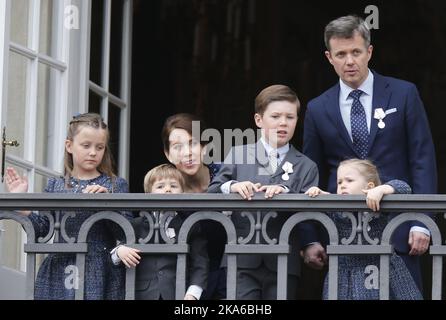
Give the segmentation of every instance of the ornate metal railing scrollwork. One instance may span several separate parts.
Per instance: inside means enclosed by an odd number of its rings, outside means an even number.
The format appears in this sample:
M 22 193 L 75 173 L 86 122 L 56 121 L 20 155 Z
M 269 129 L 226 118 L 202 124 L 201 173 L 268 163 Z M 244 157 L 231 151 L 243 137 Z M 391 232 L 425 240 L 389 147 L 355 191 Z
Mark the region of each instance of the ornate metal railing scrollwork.
M 350 236 L 347 238 L 342 238 L 341 240 L 341 244 L 346 245 L 351 244 L 354 240 L 356 237 L 358 231 L 356 226 L 358 225 L 357 219 L 356 218 L 354 214 L 350 212 L 342 212 L 341 214 L 343 218 L 348 218 L 351 222 L 352 227 Z
M 227 299 L 236 299 L 236 288 L 237 255 L 248 254 L 268 254 L 277 255 L 278 271 L 277 299 L 287 299 L 287 265 L 290 248 L 289 242 L 290 234 L 297 224 L 310 220 L 318 221 L 328 231 L 330 244 L 326 247 L 329 260 L 328 299 L 337 299 L 338 275 L 338 255 L 372 254 L 380 256 L 380 299 L 389 299 L 389 259 L 394 250 L 390 241 L 393 232 L 402 223 L 412 220 L 420 221 L 430 230 L 432 239 L 429 254 L 433 256 L 432 275 L 432 299 L 441 299 L 443 258 L 446 254 L 446 245 L 443 241 L 438 227 L 429 216 L 418 212 L 433 212 L 446 218 L 446 195 L 388 195 L 381 203 L 381 214 L 392 212 L 405 212 L 394 217 L 386 226 L 380 240 L 369 229 L 372 220 L 361 215 L 358 219 L 352 213 L 345 216 L 352 222 L 352 233 L 339 241 L 339 233 L 333 220 L 324 212 L 362 212 L 367 210 L 364 196 L 355 196 L 321 195 L 315 199 L 299 194 L 291 194 L 279 195 L 272 201 L 257 195 L 250 201 L 243 200 L 237 195 L 188 194 L 172 195 L 168 198 L 162 195 L 148 194 L 106 194 L 90 195 L 78 194 L 74 195 L 60 194 L 0 194 L 0 220 L 7 219 L 16 221 L 22 225 L 27 234 L 27 242 L 24 249 L 27 254 L 27 297 L 33 299 L 35 271 L 35 253 L 75 253 L 80 280 L 79 290 L 76 290 L 76 299 L 82 299 L 84 287 L 85 259 L 88 250 L 87 235 L 93 225 L 100 220 L 110 220 L 121 226 L 126 236 L 126 244 L 139 249 L 144 253 L 161 253 L 177 255 L 176 298 L 182 300 L 186 287 L 186 273 L 188 246 L 187 237 L 194 224 L 204 220 L 216 221 L 222 225 L 227 235 L 225 250 L 227 258 Z M 178 233 L 177 242 L 171 240 L 164 232 L 170 215 L 153 216 L 152 211 L 158 212 L 181 211 L 195 212 L 184 221 Z M 35 210 L 49 219 L 49 233 L 36 240 L 36 233 L 30 219 L 10 210 Z M 131 223 L 123 216 L 115 211 L 143 211 L 139 214 L 149 224 L 149 232 L 135 244 L 135 235 Z M 83 224 L 78 234 L 67 234 L 67 219 L 74 217 L 72 211 L 88 211 L 95 212 Z M 287 218 L 282 228 L 278 239 L 270 238 L 269 225 L 277 221 L 282 212 L 297 212 Z M 238 238 L 235 227 L 231 219 L 249 219 L 250 229 L 247 236 Z M 134 299 L 134 268 L 126 270 L 126 299 Z M 228 210 L 233 212 L 232 218 L 220 212 Z M 157 239 L 167 243 L 156 243 L 156 232 L 160 232 Z M 55 243 L 45 243 L 54 235 Z M 355 243 L 354 238 L 359 235 L 360 243 Z M 56 242 L 58 236 L 62 237 L 62 241 Z M 45 210 L 56 214 L 43 213 Z M 243 216 L 233 217 L 238 214 Z
M 257 232 L 256 240 L 256 243 L 260 243 L 258 234 L 258 230 L 256 230 L 256 220 L 257 217 L 257 221 L 259 221 L 261 213 L 260 212 L 256 212 L 256 217 L 254 219 L 254 214 L 251 212 L 244 211 L 240 213 L 241 217 L 248 219 L 250 224 L 250 230 L 248 234 L 245 238 L 241 237 L 238 237 L 238 243 L 241 244 L 246 244 L 251 242 L 254 236 Z
M 38 237 L 37 242 L 40 243 L 45 243 L 47 242 L 53 237 L 55 229 L 55 220 L 53 216 L 50 212 L 46 211 L 42 211 L 44 212 L 39 212 L 39 215 L 46 217 L 49 221 L 49 228 L 48 232 L 45 236 L 41 237 Z
M 442 264 L 443 258 L 442 256 L 446 254 L 446 247 L 442 245 L 441 234 L 438 227 L 432 218 L 425 214 L 419 213 L 402 213 L 391 219 L 385 228 L 382 236 L 381 245 L 385 246 L 390 244 L 390 240 L 393 233 L 400 225 L 408 221 L 417 221 L 423 223 L 431 233 L 431 237 L 432 245 L 429 251 L 433 255 L 432 268 L 432 300 L 441 300 Z M 380 299 L 385 300 L 389 300 L 389 284 L 387 280 L 389 276 L 389 256 L 381 256 L 380 263 Z
M 221 224 L 225 230 L 227 237 L 227 244 L 225 250 L 227 257 L 227 299 L 235 300 L 236 296 L 236 263 L 237 265 L 236 256 L 237 250 L 233 250 L 238 248 L 237 242 L 236 231 L 234 225 L 229 217 L 221 212 L 205 211 L 200 211 L 189 216 L 183 223 L 180 229 L 178 237 L 178 245 L 185 245 L 187 242 L 187 238 L 190 230 L 194 224 L 200 221 L 209 220 L 217 222 Z M 177 268 L 176 291 L 176 299 L 183 299 L 185 291 L 185 286 L 186 258 L 185 254 L 178 257 Z
M 95 223 L 102 220 L 109 220 L 119 225 L 124 232 L 125 236 L 126 244 L 131 245 L 135 243 L 135 235 L 134 230 L 130 222 L 122 215 L 116 212 L 108 211 L 102 211 L 93 214 L 84 221 L 79 231 L 78 239 L 78 243 L 87 243 L 87 237 L 89 232 Z M 79 287 L 75 295 L 76 300 L 82 300 L 84 296 L 84 282 L 85 266 L 86 252 L 76 254 L 76 262 L 79 273 Z M 125 300 L 134 300 L 135 268 L 129 268 L 126 273 L 126 291 Z
M 149 225 L 149 230 L 147 236 L 144 238 L 139 238 L 137 241 L 137 243 L 141 244 L 145 244 L 149 242 L 152 238 L 154 234 L 155 226 L 154 220 L 152 214 L 146 211 L 141 211 L 139 214 L 141 218 L 146 220 L 146 221 Z
M 174 211 L 160 211 L 157 216 L 157 218 L 159 222 L 158 224 L 160 225 L 159 232 L 161 237 L 166 244 L 173 244 L 175 243 L 175 239 L 167 235 L 167 227 L 169 223 L 169 221 L 173 219 L 176 215 L 177 213 Z
M 278 243 L 278 239 L 275 238 L 271 239 L 268 235 L 267 231 L 267 227 L 268 223 L 271 218 L 277 218 L 278 213 L 276 212 L 268 212 L 264 217 L 262 222 L 261 229 L 263 238 L 267 244 L 274 245 Z
M 27 244 L 31 245 L 35 243 L 35 232 L 34 227 L 32 223 L 29 218 L 21 215 L 16 212 L 10 212 L 0 211 L 0 220 L 12 220 L 20 224 L 25 231 L 27 236 Z M 35 266 L 36 258 L 35 253 L 29 253 L 27 259 L 27 263 L 26 286 L 26 299 L 31 300 L 34 298 L 34 288 L 35 280 L 34 276 L 35 272 Z
M 288 246 L 290 233 L 296 225 L 303 222 L 312 220 L 317 221 L 328 231 L 330 246 L 336 246 L 339 240 L 338 231 L 335 224 L 326 214 L 318 212 L 298 212 L 290 217 L 284 224 L 280 233 L 279 242 L 279 246 Z M 277 291 L 277 299 L 286 299 L 287 285 L 287 254 L 280 254 L 278 257 L 278 265 L 277 274 L 278 278 Z M 337 280 L 338 260 L 337 255 L 329 255 L 329 269 L 330 275 L 328 287 L 329 289 L 329 299 L 333 300 L 337 299 Z
M 375 216 L 379 216 L 379 213 L 367 212 L 363 214 L 363 225 L 362 230 L 364 238 L 369 244 L 374 245 L 378 245 L 380 240 L 381 239 L 377 238 L 372 239 L 370 236 L 369 231 L 371 230 L 370 223 L 374 218 Z
M 77 217 L 76 216 L 76 212 L 72 211 L 68 211 L 63 214 L 63 215 L 60 222 L 60 232 L 62 237 L 66 242 L 67 243 L 75 243 L 76 239 L 75 237 L 69 237 L 66 231 L 66 224 L 68 219 Z M 58 215 L 61 213 L 57 213 Z

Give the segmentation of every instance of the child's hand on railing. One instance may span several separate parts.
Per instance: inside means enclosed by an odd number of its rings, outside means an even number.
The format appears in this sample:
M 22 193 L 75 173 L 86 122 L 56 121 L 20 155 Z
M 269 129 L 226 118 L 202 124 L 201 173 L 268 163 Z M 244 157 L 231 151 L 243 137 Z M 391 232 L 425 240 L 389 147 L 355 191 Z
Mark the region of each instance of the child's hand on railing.
M 116 253 L 117 255 L 121 260 L 127 268 L 135 267 L 139 264 L 139 260 L 142 259 L 138 253 L 142 252 L 140 250 L 129 247 L 122 245 L 117 248 Z
M 255 184 L 249 181 L 245 181 L 243 182 L 239 182 L 235 183 L 230 186 L 230 189 L 232 193 L 237 193 L 241 195 L 243 199 L 251 200 L 254 195 L 255 192 L 259 192 L 259 189 L 261 186 L 260 182 Z
M 262 192 L 264 191 L 265 193 L 265 198 L 271 198 L 275 195 L 282 193 L 286 190 L 285 189 L 283 186 L 279 185 L 264 185 L 259 188 L 259 191 Z
M 395 192 L 394 188 L 392 186 L 384 184 L 370 189 L 366 189 L 362 191 L 366 194 L 366 202 L 368 207 L 375 212 L 380 210 L 380 201 L 382 200 L 383 196 L 387 194 L 391 194 Z
M 331 194 L 328 192 L 326 192 L 315 186 L 310 188 L 304 193 L 307 195 L 311 197 L 315 197 L 321 194 Z

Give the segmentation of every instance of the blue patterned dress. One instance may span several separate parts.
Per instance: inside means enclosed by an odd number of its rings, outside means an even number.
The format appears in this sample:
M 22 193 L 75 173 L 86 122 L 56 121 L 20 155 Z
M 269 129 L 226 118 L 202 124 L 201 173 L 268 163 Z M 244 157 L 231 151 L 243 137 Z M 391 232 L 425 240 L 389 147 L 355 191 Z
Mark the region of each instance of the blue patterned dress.
M 125 269 L 122 265 L 116 266 L 112 263 L 109 252 L 116 244 L 116 240 L 124 237 L 124 233 L 116 224 L 109 221 L 102 220 L 93 225 L 87 237 L 88 251 L 86 257 L 84 291 L 84 299 L 89 300 L 116 299 L 123 299 L 125 295 Z M 74 273 L 76 263 L 75 254 L 56 253 L 47 255 L 38 272 L 35 285 L 35 300 L 69 300 L 75 297 L 74 281 L 70 280 Z M 103 174 L 96 178 L 88 180 L 78 180 L 71 177 L 68 183 L 69 188 L 66 187 L 65 178 L 53 178 L 49 179 L 45 192 L 62 193 L 81 193 L 86 186 L 95 184 L 106 187 L 110 192 L 119 193 L 128 193 L 128 184 L 124 179 L 117 177 L 112 179 Z M 68 236 L 76 238 L 83 222 L 92 215 L 94 211 L 75 211 L 75 217 L 70 217 L 66 220 L 65 229 Z M 33 224 L 36 232 L 36 239 L 48 235 L 50 225 L 48 218 L 33 212 L 29 217 Z M 134 216 L 129 212 L 122 212 L 129 220 Z M 66 243 L 65 239 L 60 235 L 57 243 Z M 59 212 L 61 217 L 68 212 Z M 53 218 L 56 212 L 52 212 Z
M 379 274 L 379 270 L 380 260 L 379 255 L 347 255 L 338 257 L 338 300 L 379 300 Z M 407 267 L 400 256 L 394 254 L 390 256 L 389 277 L 389 298 L 392 300 L 422 300 L 423 297 Z M 377 213 L 358 213 L 363 214 L 363 218 L 370 219 L 368 230 L 371 239 L 381 239 L 382 233 L 388 222 L 388 216 Z M 339 235 L 339 239 L 350 238 L 352 231 L 352 221 L 341 213 L 329 213 L 337 227 Z M 393 180 L 386 183 L 394 188 L 396 192 L 406 194 L 411 193 L 410 186 L 404 182 L 399 180 Z M 324 280 L 323 298 L 328 299 L 328 274 Z M 351 244 L 358 244 L 357 234 Z M 375 279 L 371 281 L 371 273 L 375 272 Z M 363 244 L 368 244 L 366 243 L 363 238 Z

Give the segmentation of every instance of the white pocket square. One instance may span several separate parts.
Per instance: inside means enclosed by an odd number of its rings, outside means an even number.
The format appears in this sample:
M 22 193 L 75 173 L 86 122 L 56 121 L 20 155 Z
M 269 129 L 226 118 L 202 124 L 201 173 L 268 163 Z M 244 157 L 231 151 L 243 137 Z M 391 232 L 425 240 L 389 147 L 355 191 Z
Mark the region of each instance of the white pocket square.
M 386 116 L 387 115 L 397 112 L 397 108 L 391 108 L 393 109 L 389 109 L 385 111 Z

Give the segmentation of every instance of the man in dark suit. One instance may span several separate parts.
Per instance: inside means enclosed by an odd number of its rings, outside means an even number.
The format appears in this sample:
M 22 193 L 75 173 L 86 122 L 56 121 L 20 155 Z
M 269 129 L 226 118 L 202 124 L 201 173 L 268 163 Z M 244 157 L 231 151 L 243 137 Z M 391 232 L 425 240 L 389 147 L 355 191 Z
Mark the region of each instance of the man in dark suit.
M 378 167 L 382 180 L 400 179 L 410 184 L 414 193 L 423 194 L 431 194 L 437 192 L 437 180 L 435 152 L 426 114 L 418 92 L 414 84 L 393 78 L 381 76 L 367 67 L 372 55 L 373 48 L 370 44 L 370 31 L 364 20 L 356 16 L 345 16 L 332 21 L 325 28 L 326 57 L 333 66 L 340 79 L 339 83 L 308 103 L 304 125 L 304 139 L 303 152 L 318 164 L 320 176 L 320 186 L 332 193 L 336 191 L 336 170 L 340 161 L 350 158 L 366 158 L 372 160 Z M 422 286 L 418 257 L 427 250 L 430 239 L 430 233 L 423 225 L 413 222 L 400 226 L 394 234 L 393 244 L 397 253 L 402 256 L 418 285 Z M 317 256 L 323 250 L 318 250 L 306 260 L 319 269 L 323 263 Z
M 294 148 L 288 141 L 293 137 L 297 121 L 297 116 L 300 105 L 296 94 L 288 87 L 281 85 L 273 85 L 263 90 L 257 97 L 255 103 L 256 108 L 255 119 L 256 125 L 261 128 L 262 136 L 257 143 L 234 147 L 226 158 L 220 170 L 214 178 L 209 187 L 207 192 L 216 193 L 238 193 L 245 199 L 250 200 L 255 192 L 262 192 L 268 199 L 279 193 L 303 193 L 310 187 L 318 184 L 318 173 L 316 164 Z M 248 299 L 253 300 L 264 299 L 268 300 L 277 298 L 277 256 L 268 254 L 237 255 L 237 299 Z M 298 240 L 304 243 L 312 242 L 315 238 L 311 238 L 313 232 L 306 223 L 300 223 L 290 236 L 290 253 L 288 257 L 288 299 L 295 299 L 300 268 L 298 259 L 299 245 Z M 243 238 L 243 243 L 255 243 L 256 237 L 250 236 L 251 232 L 255 227 L 248 218 L 238 212 L 232 214 L 231 218 L 235 226 L 238 238 Z M 267 224 L 266 233 L 270 239 L 274 238 L 278 239 L 282 227 L 290 213 L 280 212 L 277 217 L 270 219 Z M 268 213 L 262 212 L 262 223 Z M 260 243 L 267 243 L 262 234 Z

